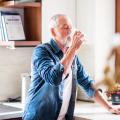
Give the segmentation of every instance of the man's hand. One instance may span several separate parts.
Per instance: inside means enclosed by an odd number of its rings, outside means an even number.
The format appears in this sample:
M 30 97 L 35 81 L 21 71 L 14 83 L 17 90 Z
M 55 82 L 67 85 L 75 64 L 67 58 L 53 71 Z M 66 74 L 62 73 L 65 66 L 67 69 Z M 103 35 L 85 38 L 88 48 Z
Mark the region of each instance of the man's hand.
M 64 73 L 66 76 L 68 72 L 70 67 L 71 67 L 73 60 L 77 50 L 78 50 L 83 41 L 83 37 L 84 37 L 82 33 L 80 31 L 76 31 L 74 35 L 73 34 L 72 43 L 65 54 L 61 61 L 61 62 L 64 67 Z
M 84 40 L 84 36 L 80 31 L 76 31 L 73 36 L 72 41 L 72 43 L 70 47 L 72 47 L 75 51 L 79 49 L 79 48 L 83 42 Z
M 64 75 L 66 76 L 71 66 L 75 55 L 77 50 L 78 50 L 80 46 L 84 40 L 84 36 L 83 35 L 80 31 L 76 31 L 71 39 L 72 39 L 72 42 L 66 53 L 65 53 L 63 58 L 62 58 L 61 62 L 64 67 Z
M 110 108 L 109 111 L 113 114 L 115 114 L 120 115 L 120 108 Z
M 96 90 L 95 93 L 94 97 L 96 102 L 98 102 L 100 104 L 110 112 L 113 114 L 115 114 L 120 115 L 120 106 L 119 108 L 117 107 L 112 106 L 104 97 L 99 91 L 100 90 Z M 96 89 L 94 86 L 94 85 L 91 86 L 95 89 Z

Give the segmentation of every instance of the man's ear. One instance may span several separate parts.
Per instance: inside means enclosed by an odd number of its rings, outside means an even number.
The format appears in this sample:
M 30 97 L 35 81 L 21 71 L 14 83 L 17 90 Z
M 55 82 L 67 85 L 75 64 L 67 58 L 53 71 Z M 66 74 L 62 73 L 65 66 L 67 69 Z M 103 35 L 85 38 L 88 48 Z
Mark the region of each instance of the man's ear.
M 51 28 L 51 32 L 52 36 L 56 37 L 54 36 L 56 36 L 55 29 L 53 28 Z

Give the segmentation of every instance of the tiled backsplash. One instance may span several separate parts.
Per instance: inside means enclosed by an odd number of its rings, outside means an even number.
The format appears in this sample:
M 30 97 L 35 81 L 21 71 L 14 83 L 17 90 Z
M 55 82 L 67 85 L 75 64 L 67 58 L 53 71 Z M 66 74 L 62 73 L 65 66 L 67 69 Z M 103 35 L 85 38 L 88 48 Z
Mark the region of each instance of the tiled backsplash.
M 0 101 L 4 100 L 9 97 L 17 97 L 21 95 L 21 73 L 31 72 L 30 71 L 31 61 L 31 57 L 33 49 L 34 48 L 29 47 L 25 47 L 23 48 L 16 48 L 15 50 L 11 50 L 6 48 L 0 48 Z

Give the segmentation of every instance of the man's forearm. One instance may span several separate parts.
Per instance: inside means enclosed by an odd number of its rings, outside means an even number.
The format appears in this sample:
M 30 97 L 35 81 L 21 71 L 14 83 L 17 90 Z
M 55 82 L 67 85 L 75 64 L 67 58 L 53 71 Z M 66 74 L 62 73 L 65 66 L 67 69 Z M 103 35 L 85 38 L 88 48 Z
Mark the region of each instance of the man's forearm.
M 79 31 L 76 31 L 73 36 L 72 39 L 71 43 L 72 41 L 71 45 L 65 54 L 62 60 L 61 61 L 62 65 L 63 63 L 64 69 L 64 73 L 65 75 L 69 72 L 68 71 L 70 68 L 74 59 L 75 54 L 76 52 L 80 47 L 83 41 L 83 39 L 84 35 Z
M 64 74 L 66 75 L 68 71 L 72 64 L 75 54 L 76 51 L 75 50 L 73 47 L 70 47 L 64 55 L 64 56 L 61 61 L 61 63 L 64 67 Z
M 108 110 L 110 110 L 112 107 L 109 103 L 99 91 L 100 90 L 96 90 L 94 98 L 95 98 L 95 102 L 96 101 Z

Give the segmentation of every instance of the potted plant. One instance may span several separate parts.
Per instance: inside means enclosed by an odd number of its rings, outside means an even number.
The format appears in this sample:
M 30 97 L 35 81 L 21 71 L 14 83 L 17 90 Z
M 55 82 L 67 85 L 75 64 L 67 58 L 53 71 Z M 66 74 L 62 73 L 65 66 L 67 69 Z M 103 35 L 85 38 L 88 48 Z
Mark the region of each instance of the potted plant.
M 111 97 L 112 103 L 114 105 L 120 105 L 120 84 L 116 83 L 114 87 L 113 85 L 113 88 L 106 90 L 106 93 L 107 97 Z
M 106 91 L 105 92 L 108 98 L 111 98 L 113 106 L 114 105 L 120 105 L 120 84 L 115 82 L 115 81 L 114 77 L 111 77 L 110 74 L 110 68 L 107 64 L 107 66 L 105 66 L 104 73 L 104 78 L 101 82 L 106 86 Z

